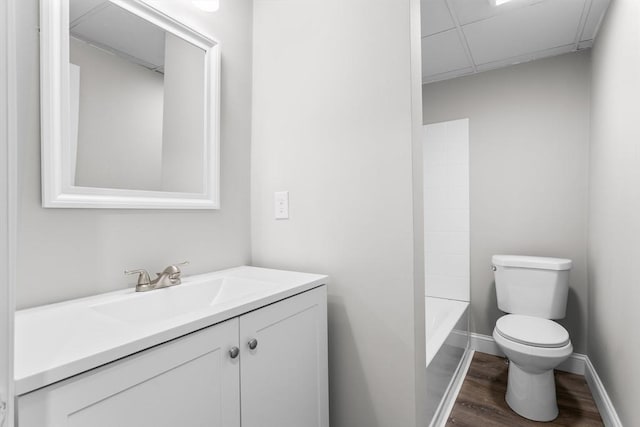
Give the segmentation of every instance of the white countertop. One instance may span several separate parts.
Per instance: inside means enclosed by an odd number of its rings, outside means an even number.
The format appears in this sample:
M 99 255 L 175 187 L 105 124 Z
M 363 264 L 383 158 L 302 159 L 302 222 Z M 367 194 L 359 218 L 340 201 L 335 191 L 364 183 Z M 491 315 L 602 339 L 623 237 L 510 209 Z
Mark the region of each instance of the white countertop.
M 327 276 L 244 266 L 216 272 L 185 277 L 178 286 L 141 293 L 136 293 L 133 288 L 75 300 L 17 311 L 15 321 L 15 388 L 18 396 L 134 353 L 297 294 L 327 283 Z M 135 304 L 135 298 L 142 298 L 157 292 L 170 292 L 174 289 L 196 285 L 220 278 L 242 279 L 255 282 L 253 290 L 237 298 L 205 306 L 190 312 L 174 314 L 151 321 L 137 321 L 118 319 L 100 312 L 95 307 L 124 299 Z

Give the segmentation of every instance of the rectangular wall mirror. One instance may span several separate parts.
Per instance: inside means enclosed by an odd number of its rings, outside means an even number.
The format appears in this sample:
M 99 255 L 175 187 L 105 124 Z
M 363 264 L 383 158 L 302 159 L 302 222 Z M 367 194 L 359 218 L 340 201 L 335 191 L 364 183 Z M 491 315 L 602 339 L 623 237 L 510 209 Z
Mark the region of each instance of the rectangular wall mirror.
M 144 208 L 219 209 L 219 92 L 220 48 L 217 42 L 138 0 L 41 0 L 41 114 L 43 206 L 66 208 Z

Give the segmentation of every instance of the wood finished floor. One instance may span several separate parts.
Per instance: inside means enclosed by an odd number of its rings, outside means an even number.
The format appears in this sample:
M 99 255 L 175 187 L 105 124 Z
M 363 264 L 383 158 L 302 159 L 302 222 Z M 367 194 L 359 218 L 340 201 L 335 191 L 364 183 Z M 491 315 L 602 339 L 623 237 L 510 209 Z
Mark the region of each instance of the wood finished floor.
M 507 381 L 508 366 L 503 358 L 482 353 L 476 352 L 446 426 L 451 427 L 467 426 L 472 427 L 490 427 L 507 426 L 511 427 L 544 426 L 582 426 L 587 427 L 604 425 L 584 378 L 579 375 L 556 371 L 555 377 L 559 410 L 559 415 L 556 420 L 546 423 L 535 422 L 521 417 L 511 410 L 505 402 L 505 396 Z

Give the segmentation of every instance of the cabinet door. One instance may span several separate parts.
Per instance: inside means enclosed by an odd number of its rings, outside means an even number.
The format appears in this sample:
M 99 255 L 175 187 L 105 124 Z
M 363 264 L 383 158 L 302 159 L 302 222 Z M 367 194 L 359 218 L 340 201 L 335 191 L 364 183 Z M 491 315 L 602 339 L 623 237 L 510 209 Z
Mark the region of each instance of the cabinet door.
M 238 344 L 238 319 L 236 318 L 169 342 L 67 380 L 20 397 L 18 401 L 18 418 L 20 427 L 195 427 L 240 427 L 239 388 L 239 358 L 231 359 L 229 350 Z
M 328 427 L 327 326 L 326 301 L 326 286 L 322 286 L 247 314 L 240 317 L 240 337 L 242 365 L 241 374 L 241 407 L 243 427 Z M 249 348 L 252 340 L 257 344 L 254 349 Z

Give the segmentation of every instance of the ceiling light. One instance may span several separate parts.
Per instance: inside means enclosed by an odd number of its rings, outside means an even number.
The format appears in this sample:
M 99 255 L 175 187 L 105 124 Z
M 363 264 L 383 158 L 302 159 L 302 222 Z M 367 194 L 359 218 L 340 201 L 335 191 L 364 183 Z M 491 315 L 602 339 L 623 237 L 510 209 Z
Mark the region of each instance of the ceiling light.
M 216 12 L 219 8 L 219 0 L 192 0 L 192 4 L 198 8 L 206 12 L 211 12 L 209 13 Z
M 512 0 L 494 0 L 495 7 L 496 6 L 500 6 L 507 3 L 511 1 Z

